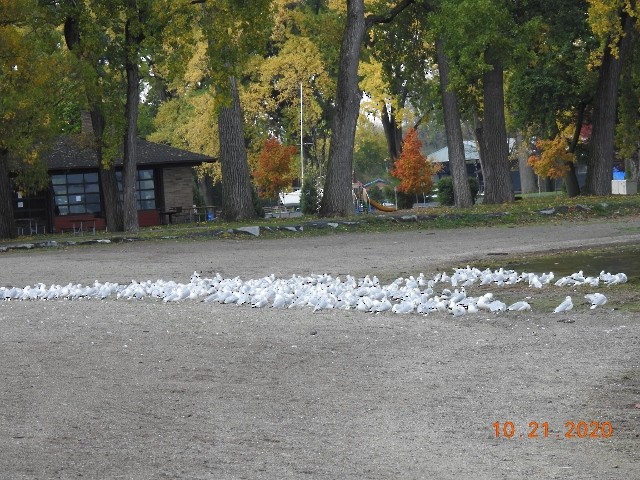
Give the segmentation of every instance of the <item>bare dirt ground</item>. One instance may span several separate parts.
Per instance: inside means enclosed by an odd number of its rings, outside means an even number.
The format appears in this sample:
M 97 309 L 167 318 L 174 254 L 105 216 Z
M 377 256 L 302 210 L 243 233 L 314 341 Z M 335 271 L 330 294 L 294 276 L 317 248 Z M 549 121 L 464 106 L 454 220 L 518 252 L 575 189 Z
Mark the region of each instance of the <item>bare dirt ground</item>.
M 640 479 L 640 360 L 640 318 L 615 308 L 615 286 L 606 292 L 611 303 L 592 311 L 582 303 L 567 314 L 550 314 L 549 310 L 454 316 L 444 314 L 404 315 L 297 309 L 262 309 L 195 302 L 171 304 L 150 300 L 0 302 L 0 479 L 453 479 Z M 187 282 L 192 272 L 249 278 L 272 274 L 375 274 L 384 279 L 472 264 L 503 254 L 516 257 L 535 252 L 640 242 L 640 218 L 515 228 L 487 228 L 375 234 L 333 234 L 311 238 L 141 242 L 0 254 L 0 285 L 26 286 L 38 282 L 61 284 L 165 279 Z M 496 437 L 494 422 L 514 424 L 513 438 Z M 596 438 L 583 437 L 566 422 L 585 422 Z M 610 421 L 614 433 L 606 439 L 596 427 Z

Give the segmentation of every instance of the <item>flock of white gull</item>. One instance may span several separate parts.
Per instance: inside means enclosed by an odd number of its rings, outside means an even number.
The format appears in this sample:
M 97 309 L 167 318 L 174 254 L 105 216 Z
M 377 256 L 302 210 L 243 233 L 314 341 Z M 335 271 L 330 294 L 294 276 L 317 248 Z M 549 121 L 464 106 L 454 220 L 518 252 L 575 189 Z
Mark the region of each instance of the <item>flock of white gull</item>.
M 430 278 L 422 274 L 397 279 L 389 284 L 382 284 L 376 276 L 367 276 L 357 279 L 348 275 L 344 278 L 328 275 L 292 276 L 288 278 L 277 278 L 273 275 L 257 279 L 224 278 L 218 273 L 212 278 L 203 278 L 195 271 L 188 283 L 159 280 L 123 284 L 95 281 L 93 285 L 68 284 L 47 286 L 41 283 L 24 287 L 0 287 L 0 301 L 23 300 L 35 300 L 124 299 L 128 300 L 150 298 L 159 299 L 165 302 L 195 301 L 212 302 L 223 304 L 249 305 L 255 308 L 307 308 L 317 311 L 327 309 L 353 309 L 365 312 L 419 313 L 444 312 L 457 316 L 484 311 L 489 312 L 520 311 L 530 310 L 529 297 L 508 305 L 494 297 L 493 293 L 486 293 L 478 297 L 467 295 L 467 288 L 474 286 L 494 286 L 501 287 L 524 283 L 534 290 L 549 285 L 564 287 L 585 286 L 595 288 L 625 283 L 628 277 L 623 273 L 614 274 L 602 272 L 597 276 L 585 276 L 582 271 L 555 280 L 554 274 L 521 273 L 501 268 L 496 270 L 468 267 L 455 269 L 451 275 L 440 273 Z M 608 298 L 600 292 L 583 295 L 592 309 L 605 304 Z M 554 309 L 554 313 L 566 312 L 574 307 L 571 295 L 567 297 Z

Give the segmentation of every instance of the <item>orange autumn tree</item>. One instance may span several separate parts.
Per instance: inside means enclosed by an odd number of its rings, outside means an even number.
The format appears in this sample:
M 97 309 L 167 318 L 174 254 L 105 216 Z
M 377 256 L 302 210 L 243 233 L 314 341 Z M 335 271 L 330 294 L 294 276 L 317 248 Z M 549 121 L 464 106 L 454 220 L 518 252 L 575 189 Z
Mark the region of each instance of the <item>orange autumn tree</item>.
M 432 162 L 420 152 L 422 145 L 415 129 L 410 129 L 404 139 L 402 151 L 400 155 L 394 164 L 391 174 L 400 180 L 398 190 L 405 193 L 430 193 L 433 187 L 433 176 L 441 170 L 441 166 Z
M 259 190 L 259 196 L 266 198 L 276 198 L 281 190 L 286 187 L 290 186 L 295 176 L 292 169 L 291 161 L 292 157 L 297 151 L 296 147 L 282 145 L 278 139 L 274 138 L 269 138 L 264 144 L 259 156 L 256 168 L 253 174 L 255 183 Z

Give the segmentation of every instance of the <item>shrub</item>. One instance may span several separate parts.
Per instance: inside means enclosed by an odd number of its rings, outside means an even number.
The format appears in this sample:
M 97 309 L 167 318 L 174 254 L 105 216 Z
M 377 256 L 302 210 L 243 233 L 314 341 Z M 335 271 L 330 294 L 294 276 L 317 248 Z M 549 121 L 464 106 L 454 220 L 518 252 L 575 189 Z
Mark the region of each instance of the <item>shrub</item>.
M 416 198 L 415 194 L 410 194 L 402 192 L 389 185 L 383 188 L 383 193 L 386 199 L 392 202 L 397 202 L 396 207 L 398 209 L 408 209 L 412 208 Z
M 319 197 L 317 188 L 315 184 L 316 183 L 314 178 L 307 177 L 304 181 L 301 192 L 300 205 L 301 210 L 303 214 L 317 214 L 319 206 Z
M 251 193 L 253 206 L 256 213 L 257 217 L 264 217 L 264 209 L 262 203 L 259 198 L 259 196 L 256 191 L 256 190 L 252 184 L 251 189 Z
M 441 205 L 454 205 L 455 202 L 452 177 L 448 176 L 440 179 L 437 183 L 438 192 L 437 195 L 438 200 Z M 477 179 L 473 177 L 468 178 L 473 203 L 475 203 L 479 190 L 479 183 Z
M 451 177 L 447 176 L 442 178 L 438 181 L 436 185 L 438 190 L 437 195 L 438 200 L 441 205 L 454 205 L 455 201 L 454 200 L 453 185 Z
M 480 187 L 478 179 L 474 177 L 470 177 L 468 178 L 471 191 L 471 195 L 473 204 L 475 204 Z
M 397 202 L 396 209 L 411 209 L 416 200 L 415 194 L 398 191 L 397 194 Z

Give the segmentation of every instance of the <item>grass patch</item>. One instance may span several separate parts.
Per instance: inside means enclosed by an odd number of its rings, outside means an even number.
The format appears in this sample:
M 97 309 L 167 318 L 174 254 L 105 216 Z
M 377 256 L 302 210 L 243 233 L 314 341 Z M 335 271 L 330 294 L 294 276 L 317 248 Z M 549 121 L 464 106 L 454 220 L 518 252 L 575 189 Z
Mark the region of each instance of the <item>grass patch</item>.
M 71 233 L 30 236 L 4 241 L 3 244 L 28 243 L 52 241 L 63 242 L 84 240 L 94 238 L 122 238 L 133 237 L 143 240 L 174 238 L 179 239 L 202 238 L 230 238 L 228 231 L 247 226 L 261 226 L 261 238 L 284 238 L 293 236 L 324 235 L 340 232 L 379 232 L 424 229 L 449 229 L 485 226 L 502 226 L 507 227 L 548 223 L 562 223 L 568 221 L 582 221 L 597 218 L 611 218 L 640 215 L 640 195 L 629 196 L 579 197 L 570 198 L 556 193 L 548 195 L 530 194 L 512 203 L 493 205 L 479 204 L 463 209 L 441 206 L 405 210 L 384 214 L 379 212 L 338 218 L 318 218 L 310 215 L 294 218 L 260 218 L 237 222 L 214 221 L 208 222 L 177 224 L 144 228 L 134 235 L 120 232 L 113 233 L 97 232 L 95 237 L 91 234 L 75 235 Z M 294 232 L 282 229 L 286 226 L 303 226 L 303 231 Z M 339 224 L 337 228 L 321 228 L 316 225 L 334 222 Z

